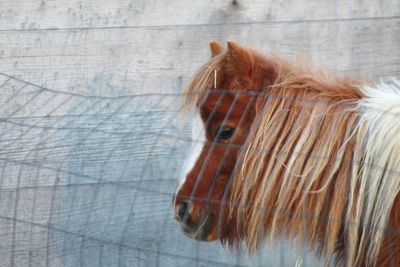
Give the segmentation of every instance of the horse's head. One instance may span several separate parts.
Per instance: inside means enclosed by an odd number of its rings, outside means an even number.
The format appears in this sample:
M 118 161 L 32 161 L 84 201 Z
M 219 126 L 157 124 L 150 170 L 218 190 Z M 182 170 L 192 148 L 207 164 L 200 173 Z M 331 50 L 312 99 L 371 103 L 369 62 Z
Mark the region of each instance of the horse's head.
M 186 90 L 186 105 L 191 106 L 194 111 L 192 133 L 193 142 L 192 153 L 185 164 L 185 173 L 181 176 L 182 182 L 175 194 L 173 201 L 175 217 L 180 223 L 185 234 L 190 237 L 198 240 L 211 241 L 217 239 L 227 239 L 230 231 L 236 231 L 234 227 L 228 227 L 229 188 L 232 183 L 232 178 L 236 163 L 256 116 L 258 108 L 263 98 L 261 92 L 275 82 L 279 72 L 276 66 L 253 51 L 228 41 L 227 50 L 219 44 L 212 41 L 211 45 L 212 58 L 193 78 Z

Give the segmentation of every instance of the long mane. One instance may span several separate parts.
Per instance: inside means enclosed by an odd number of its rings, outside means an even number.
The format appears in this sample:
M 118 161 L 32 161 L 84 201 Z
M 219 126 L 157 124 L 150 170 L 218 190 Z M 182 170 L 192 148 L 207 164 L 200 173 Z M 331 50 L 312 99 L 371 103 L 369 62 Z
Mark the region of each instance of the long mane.
M 256 250 L 267 236 L 296 238 L 299 242 L 309 244 L 328 259 L 335 257 L 342 259 L 347 266 L 374 265 L 381 250 L 393 205 L 400 190 L 400 181 L 398 173 L 394 171 L 400 164 L 400 130 L 400 106 L 393 101 L 388 105 L 376 89 L 364 86 L 356 80 L 339 79 L 306 67 L 292 67 L 282 59 L 275 56 L 264 60 L 276 65 L 279 74 L 273 85 L 265 87 L 260 93 L 261 102 L 257 108 L 257 116 L 238 158 L 230 191 L 230 214 L 240 230 L 235 242 L 243 241 L 251 252 Z M 199 70 L 186 88 L 185 106 L 195 106 L 214 84 L 214 70 L 223 66 L 225 52 L 213 58 Z M 388 98 L 400 95 L 399 85 L 385 88 Z
M 220 70 L 225 58 L 226 53 L 222 53 L 224 54 L 217 55 L 209 60 L 209 62 L 201 67 L 194 75 L 187 85 L 184 90 L 183 97 L 183 101 L 182 105 L 184 110 L 188 109 L 190 110 L 196 108 L 196 106 L 205 96 L 210 89 L 214 88 L 215 79 L 216 71 Z

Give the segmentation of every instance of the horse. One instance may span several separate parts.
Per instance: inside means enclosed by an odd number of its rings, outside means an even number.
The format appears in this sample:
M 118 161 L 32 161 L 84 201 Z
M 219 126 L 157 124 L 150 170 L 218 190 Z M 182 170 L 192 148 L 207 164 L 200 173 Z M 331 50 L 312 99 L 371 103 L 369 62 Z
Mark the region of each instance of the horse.
M 266 56 L 252 49 L 233 42 L 228 42 L 226 47 L 216 42 L 210 42 L 211 59 L 194 74 L 184 91 L 183 107 L 191 112 L 193 148 L 184 165 L 180 183 L 173 197 L 173 212 L 183 231 L 188 237 L 201 241 L 219 240 L 231 249 L 245 247 L 250 254 L 255 252 L 268 237 L 274 242 L 282 238 L 293 239 L 301 245 L 307 246 L 328 263 L 332 260 L 339 266 L 400 266 L 400 176 L 397 169 L 400 165 L 400 82 L 395 79 L 391 81 L 372 83 L 349 77 L 337 77 L 315 68 L 306 62 L 292 63 L 273 53 Z

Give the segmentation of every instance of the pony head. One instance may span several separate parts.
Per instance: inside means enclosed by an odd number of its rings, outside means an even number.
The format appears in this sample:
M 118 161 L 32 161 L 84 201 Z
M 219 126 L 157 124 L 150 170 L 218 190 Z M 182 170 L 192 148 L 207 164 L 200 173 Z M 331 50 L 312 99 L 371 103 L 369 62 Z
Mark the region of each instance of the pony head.
M 306 244 L 329 260 L 333 258 L 349 266 L 389 266 L 388 259 L 395 257 L 393 266 L 400 265 L 400 235 L 386 235 L 387 229 L 399 229 L 400 183 L 398 172 L 393 172 L 400 164 L 397 153 L 400 149 L 399 113 L 393 116 L 392 111 L 398 110 L 399 84 L 392 86 L 380 85 L 378 90 L 372 89 L 353 79 L 333 77 L 322 71 L 316 71 L 305 64 L 293 66 L 277 56 L 263 57 L 254 51 L 229 41 L 226 49 L 214 41 L 211 45 L 212 59 L 194 75 L 186 89 L 184 105 L 193 111 L 193 151 L 186 164 L 181 183 L 173 199 L 175 217 L 180 223 L 185 234 L 198 240 L 210 241 L 218 239 L 231 245 L 238 245 L 243 242 L 250 251 L 255 251 L 267 236 L 295 238 L 302 244 Z
M 282 68 L 253 51 L 232 42 L 228 42 L 227 49 L 215 42 L 210 42 L 212 58 L 194 76 L 188 85 L 185 91 L 184 105 L 192 111 L 193 115 L 192 140 L 193 144 L 192 151 L 185 164 L 181 184 L 174 195 L 173 202 L 175 217 L 180 223 L 185 234 L 190 237 L 198 240 L 211 241 L 217 239 L 227 239 L 238 234 L 234 223 L 229 227 L 228 213 L 230 188 L 237 160 L 253 123 L 263 98 L 260 93 L 265 91 L 265 88 L 273 85 L 280 74 Z

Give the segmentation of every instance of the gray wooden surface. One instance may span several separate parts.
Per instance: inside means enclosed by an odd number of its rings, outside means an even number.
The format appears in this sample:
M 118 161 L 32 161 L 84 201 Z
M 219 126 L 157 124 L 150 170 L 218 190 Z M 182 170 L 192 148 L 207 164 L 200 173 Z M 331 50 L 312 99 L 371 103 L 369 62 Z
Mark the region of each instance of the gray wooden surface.
M 219 243 L 200 243 L 186 238 L 172 218 L 171 200 L 189 140 L 190 123 L 176 119 L 180 92 L 190 77 L 209 57 L 208 40 L 234 40 L 266 52 L 273 50 L 291 59 L 303 56 L 335 73 L 358 76 L 368 80 L 400 78 L 400 4 L 399 0 L 347 1 L 243 1 L 176 1 L 136 0 L 94 1 L 30 0 L 0 1 L 0 251 L 0 266 L 294 266 L 299 258 L 305 267 L 321 265 L 305 248 L 295 249 L 282 242 L 275 248 L 268 245 L 253 257 L 225 250 Z

